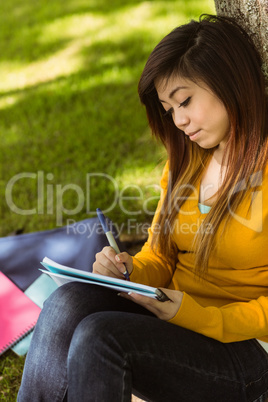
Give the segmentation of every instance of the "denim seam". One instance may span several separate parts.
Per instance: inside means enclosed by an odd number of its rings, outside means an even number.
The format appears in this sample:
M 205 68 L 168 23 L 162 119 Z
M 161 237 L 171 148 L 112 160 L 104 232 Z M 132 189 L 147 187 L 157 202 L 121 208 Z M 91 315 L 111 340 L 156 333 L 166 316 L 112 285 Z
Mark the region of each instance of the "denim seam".
M 183 369 L 187 368 L 185 369 L 191 370 L 199 374 L 203 374 L 207 376 L 213 377 L 217 376 L 218 379 L 224 380 L 241 385 L 241 382 L 236 380 L 231 379 L 227 377 L 226 376 L 211 372 L 206 371 L 203 369 L 200 370 L 194 367 L 193 367 L 186 365 L 180 364 L 180 367 Z M 177 364 L 176 362 L 168 360 L 163 358 L 162 361 L 167 362 L 171 364 Z M 150 357 L 151 355 L 152 354 L 144 353 L 140 353 L 139 356 Z M 126 356 L 131 355 L 131 352 L 128 352 Z M 134 353 L 136 354 L 136 350 Z M 132 359 L 128 360 L 131 361 L 131 360 Z
M 267 398 L 268 396 L 268 392 L 266 391 L 256 399 L 252 402 L 267 402 L 266 396 Z M 263 399 L 265 396 L 265 400 Z
M 68 384 L 67 386 L 66 384 L 64 394 L 63 395 L 62 402 L 64 401 L 67 395 L 68 388 Z
M 258 382 L 262 380 L 265 375 L 268 374 L 268 370 L 265 371 L 265 372 L 260 375 L 262 376 L 252 381 L 247 384 L 246 383 L 246 387 L 247 387 L 253 384 L 257 384 Z M 267 388 L 266 393 L 268 389 L 268 385 Z
M 127 368 L 127 353 L 124 353 L 124 357 L 123 370 L 123 382 L 122 397 L 122 399 L 123 397 L 122 402 L 125 400 L 125 391 L 126 389 L 125 384 L 125 380 Z M 131 387 L 132 389 L 132 385 L 131 383 Z
M 245 387 L 247 387 L 253 384 L 255 384 L 263 378 L 268 372 L 268 370 L 266 370 L 266 371 L 262 373 L 260 377 L 254 380 L 249 382 L 250 383 L 246 383 L 244 380 Z M 242 369 L 243 365 L 242 365 L 240 360 L 236 353 L 233 353 L 235 357 L 235 358 L 240 366 L 242 371 Z M 256 340 L 257 346 L 257 347 L 261 347 L 259 348 L 264 349 L 259 344 Z

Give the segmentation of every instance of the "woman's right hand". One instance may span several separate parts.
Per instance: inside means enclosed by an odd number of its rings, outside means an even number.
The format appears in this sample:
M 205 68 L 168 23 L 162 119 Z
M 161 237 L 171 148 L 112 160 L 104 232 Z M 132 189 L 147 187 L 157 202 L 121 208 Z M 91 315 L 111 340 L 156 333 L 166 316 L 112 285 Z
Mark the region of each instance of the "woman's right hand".
M 133 269 L 133 264 L 132 257 L 128 253 L 124 252 L 117 254 L 112 247 L 108 246 L 102 249 L 102 251 L 96 254 L 96 259 L 93 265 L 93 273 L 104 275 L 121 279 L 125 278 L 123 274 L 127 269 L 130 275 Z

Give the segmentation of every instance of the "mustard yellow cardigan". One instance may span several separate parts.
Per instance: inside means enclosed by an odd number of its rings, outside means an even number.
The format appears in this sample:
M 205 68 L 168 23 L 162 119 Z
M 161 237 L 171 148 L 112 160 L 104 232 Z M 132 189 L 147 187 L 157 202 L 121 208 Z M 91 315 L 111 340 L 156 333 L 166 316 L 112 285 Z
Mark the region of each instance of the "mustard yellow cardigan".
M 216 235 L 216 246 L 211 255 L 209 261 L 208 273 L 204 279 L 198 279 L 193 271 L 195 255 L 192 251 L 192 242 L 197 229 L 205 216 L 199 210 L 198 205 L 199 183 L 192 195 L 184 204 L 177 216 L 175 233 L 172 238 L 178 247 L 178 255 L 173 267 L 169 266 L 166 260 L 152 252 L 150 244 L 153 229 L 149 229 L 149 237 L 142 249 L 133 259 L 134 267 L 131 277 L 132 281 L 156 287 L 163 287 L 179 290 L 183 292 L 182 304 L 178 312 L 169 322 L 223 342 L 232 342 L 255 338 L 268 342 L 268 169 L 261 173 L 262 177 L 258 187 L 252 182 L 254 196 L 253 201 L 250 205 L 251 196 L 243 202 L 236 212 L 231 212 L 233 217 L 222 233 L 220 228 Z M 169 167 L 166 163 L 161 181 L 162 194 L 159 204 L 160 208 L 166 191 Z M 156 223 L 157 211 L 152 224 Z

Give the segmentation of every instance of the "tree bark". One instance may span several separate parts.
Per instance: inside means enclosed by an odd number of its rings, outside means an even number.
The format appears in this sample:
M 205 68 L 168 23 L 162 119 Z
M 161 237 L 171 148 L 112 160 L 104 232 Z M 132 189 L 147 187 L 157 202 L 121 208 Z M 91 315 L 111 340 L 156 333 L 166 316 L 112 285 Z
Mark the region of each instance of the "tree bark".
M 266 81 L 266 90 L 268 90 L 268 0 L 214 0 L 217 14 L 232 17 L 244 28 L 251 37 L 255 44 L 262 58 L 263 64 L 263 70 Z

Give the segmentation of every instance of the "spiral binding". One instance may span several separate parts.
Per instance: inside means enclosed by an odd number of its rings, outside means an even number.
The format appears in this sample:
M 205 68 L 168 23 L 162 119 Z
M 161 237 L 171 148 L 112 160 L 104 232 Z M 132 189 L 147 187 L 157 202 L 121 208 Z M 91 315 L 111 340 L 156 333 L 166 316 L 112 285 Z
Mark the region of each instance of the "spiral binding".
M 35 320 L 32 324 L 27 327 L 24 331 L 17 335 L 16 339 L 13 338 L 12 340 L 0 349 L 0 355 L 2 354 L 10 348 L 11 348 L 17 344 L 20 341 L 24 338 L 30 333 L 32 332 L 37 322 L 37 320 Z

